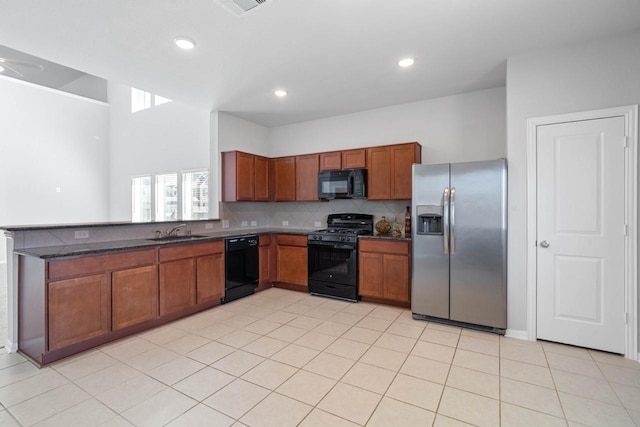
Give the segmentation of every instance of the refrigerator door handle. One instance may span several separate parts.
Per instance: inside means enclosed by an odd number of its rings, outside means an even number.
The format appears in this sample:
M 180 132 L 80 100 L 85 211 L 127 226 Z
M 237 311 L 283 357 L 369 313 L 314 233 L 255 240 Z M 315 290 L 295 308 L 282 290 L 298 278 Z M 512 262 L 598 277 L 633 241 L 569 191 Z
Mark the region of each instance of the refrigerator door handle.
M 449 188 L 445 186 L 443 194 L 443 205 L 444 209 L 443 216 L 443 238 L 444 254 L 449 254 Z
M 456 191 L 455 187 L 450 190 L 450 253 L 455 255 L 455 195 Z

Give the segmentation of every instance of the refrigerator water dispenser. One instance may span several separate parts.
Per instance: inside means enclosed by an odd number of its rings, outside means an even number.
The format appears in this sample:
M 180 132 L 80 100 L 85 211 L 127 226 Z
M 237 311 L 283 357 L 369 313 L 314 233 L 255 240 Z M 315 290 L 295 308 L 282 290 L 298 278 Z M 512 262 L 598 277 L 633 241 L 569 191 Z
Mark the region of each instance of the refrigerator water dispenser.
M 416 218 L 417 224 L 416 229 L 416 233 L 420 235 L 443 235 L 443 205 L 418 205 L 416 208 Z

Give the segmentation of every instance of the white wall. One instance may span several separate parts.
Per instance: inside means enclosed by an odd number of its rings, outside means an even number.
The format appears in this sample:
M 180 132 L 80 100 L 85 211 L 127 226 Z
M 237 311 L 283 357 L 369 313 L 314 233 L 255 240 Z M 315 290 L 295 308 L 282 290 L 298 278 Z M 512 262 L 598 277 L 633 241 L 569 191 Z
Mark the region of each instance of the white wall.
M 218 112 L 218 143 L 219 152 L 237 150 L 264 156 L 270 156 L 270 149 L 267 143 L 269 131 L 269 129 L 265 127 L 243 119 L 238 118 L 226 113 Z
M 526 242 L 527 200 L 526 171 L 526 120 L 533 117 L 606 108 L 640 103 L 640 32 L 636 31 L 623 36 L 512 57 L 508 60 L 507 73 L 507 103 L 509 178 L 509 211 L 508 324 L 511 329 L 526 331 L 527 308 L 526 303 L 527 251 Z
M 108 172 L 108 137 L 109 105 L 47 88 L 0 76 L 0 158 L 2 162 L 0 169 L 0 225 L 16 225 L 105 221 L 109 219 L 108 198 L 109 189 Z M 0 255 L 0 261 L 7 259 L 3 240 Z
M 112 221 L 131 220 L 131 177 L 137 175 L 171 172 L 193 169 L 209 168 L 210 126 L 210 112 L 198 109 L 176 102 L 171 102 L 131 114 L 130 87 L 110 82 L 108 93 L 111 106 L 109 163 L 110 189 L 110 217 Z
M 280 156 L 418 141 L 423 147 L 423 163 L 451 162 L 494 159 L 506 156 L 506 112 L 505 87 L 491 89 L 377 109 L 285 126 L 272 128 L 269 133 L 270 156 Z
M 101 101 L 108 102 L 107 85 L 107 81 L 101 78 L 88 74 L 86 74 L 72 81 L 60 88 L 60 90 Z

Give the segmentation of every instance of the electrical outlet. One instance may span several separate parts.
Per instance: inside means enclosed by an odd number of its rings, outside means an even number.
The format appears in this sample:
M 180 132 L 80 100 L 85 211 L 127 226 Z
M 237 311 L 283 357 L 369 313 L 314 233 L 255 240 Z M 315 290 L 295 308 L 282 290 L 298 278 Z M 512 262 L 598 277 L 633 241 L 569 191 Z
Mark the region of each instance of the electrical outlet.
M 248 222 L 246 221 L 241 221 L 241 226 L 244 227 L 248 226 Z
M 211 223 L 206 223 L 205 225 L 205 229 L 213 229 L 214 227 L 215 226 Z
M 229 228 L 229 220 L 225 219 L 223 219 L 222 222 L 222 228 L 224 229 Z
M 87 230 L 77 230 L 79 231 L 75 231 L 74 236 L 75 239 L 88 239 L 89 237 L 89 231 Z
M 321 227 L 322 225 L 323 224 L 319 221 L 315 221 L 314 223 L 314 227 Z
M 256 227 L 257 225 L 257 221 L 251 221 L 251 225 L 252 227 Z
M 282 226 L 287 226 L 289 225 L 289 221 L 285 220 L 282 221 Z
M 55 189 L 56 193 L 61 193 L 62 190 L 61 187 L 57 186 Z

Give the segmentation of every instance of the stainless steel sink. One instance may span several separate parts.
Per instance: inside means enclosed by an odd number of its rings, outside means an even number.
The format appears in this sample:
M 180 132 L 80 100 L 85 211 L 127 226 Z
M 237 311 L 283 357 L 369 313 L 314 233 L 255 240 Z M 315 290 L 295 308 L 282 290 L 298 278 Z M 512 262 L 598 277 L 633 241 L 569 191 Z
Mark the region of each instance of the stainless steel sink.
M 166 236 L 155 238 L 150 238 L 145 240 L 147 240 L 159 242 L 165 242 L 186 241 L 195 240 L 207 237 L 208 236 L 198 235 L 184 235 L 182 236 Z

